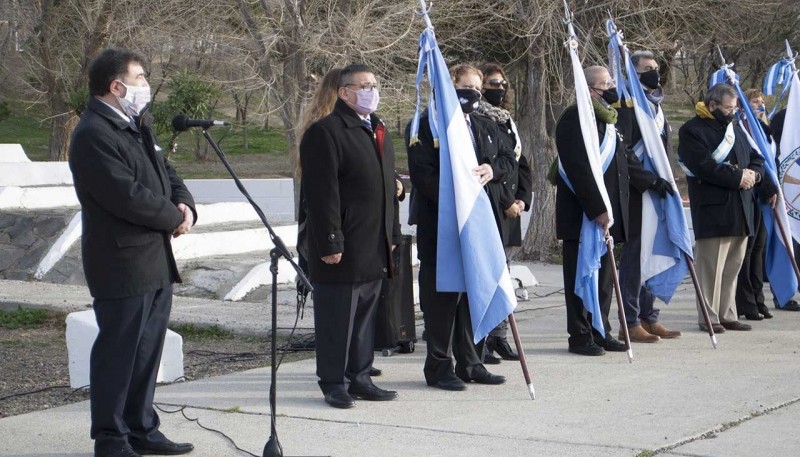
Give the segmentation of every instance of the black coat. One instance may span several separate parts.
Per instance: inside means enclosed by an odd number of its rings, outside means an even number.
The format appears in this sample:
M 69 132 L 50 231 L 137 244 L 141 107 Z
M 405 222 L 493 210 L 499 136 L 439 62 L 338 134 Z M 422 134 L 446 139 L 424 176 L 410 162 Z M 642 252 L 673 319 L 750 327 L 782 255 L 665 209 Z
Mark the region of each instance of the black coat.
M 300 146 L 300 157 L 303 173 L 301 182 L 306 210 L 306 231 L 308 238 L 308 259 L 310 276 L 315 283 L 350 283 L 371 281 L 391 276 L 389 259 L 392 245 L 400 243 L 400 228 L 395 216 L 395 191 L 394 152 L 388 131 L 377 116 L 371 114 L 371 123 L 376 133 L 380 128 L 385 134 L 381 153 L 376 142 L 375 135 L 365 127 L 357 113 L 342 100 L 338 100 L 332 113 L 311 125 L 303 136 Z M 326 264 L 320 258 L 342 252 L 342 258 L 339 264 Z
M 642 194 L 656 181 L 657 175 L 645 169 L 633 151 L 633 147 L 642 139 L 641 132 L 632 107 L 623 107 L 618 109 L 618 121 L 616 125 L 623 138 L 627 150 L 630 187 L 629 204 L 628 212 L 629 221 L 628 239 L 639 238 L 641 233 L 642 217 Z M 667 155 L 671 153 L 670 126 L 665 118 L 664 128 L 660 135 Z
M 556 126 L 556 145 L 559 158 L 575 190 L 574 194 L 559 174 L 557 181 L 556 208 L 556 234 L 558 239 L 567 240 L 579 240 L 584 213 L 590 221 L 608 211 L 603 201 L 598 187 L 592 174 L 581 130 L 577 106 L 573 104 L 563 112 Z M 610 230 L 615 242 L 625 242 L 629 224 L 627 215 L 629 194 L 628 159 L 625 147 L 618 133 L 615 155 L 603 177 L 608 194 L 615 223 Z M 600 142 L 605 134 L 606 124 L 598 121 L 597 126 Z
M 754 203 L 754 193 L 752 189 L 744 190 L 739 189 L 744 167 L 748 168 L 764 176 L 763 158 L 753 149 L 739 126 L 735 126 L 734 144 L 726 160 L 718 164 L 711 155 L 725 138 L 726 127 L 716 120 L 696 116 L 684 124 L 679 131 L 679 155 L 683 163 L 695 176 L 687 178 L 693 229 L 695 239 L 717 237 L 750 235 L 754 233 L 753 219 Z M 775 191 L 768 179 L 762 179 L 759 191 L 765 200 L 774 195 Z
M 409 225 L 417 225 L 417 244 L 419 261 L 435 264 L 437 250 L 439 184 L 439 172 L 440 168 L 439 149 L 434 147 L 427 112 L 421 115 L 418 136 L 419 142 L 408 148 L 409 173 L 412 185 L 409 220 Z M 485 117 L 473 113 L 469 115 L 473 134 L 477 145 L 476 152 L 478 163 L 491 165 L 493 170 L 493 180 L 484 186 L 492 206 L 498 230 L 502 228 L 500 202 L 502 190 L 502 180 L 517 166 L 513 150 L 503 146 L 498 142 L 499 132 L 495 122 Z M 406 142 L 407 146 L 409 128 L 406 128 Z
M 515 168 L 502 180 L 502 191 L 500 201 L 500 208 L 506 209 L 517 200 L 525 202 L 525 211 L 529 211 L 532 201 L 532 173 L 527 159 L 523 153 L 518 159 Z M 521 228 L 521 217 L 507 218 L 501 211 L 502 221 L 502 238 L 504 246 L 521 246 L 522 239 Z M 517 144 L 517 139 L 511 127 L 511 123 L 508 121 L 504 123 L 498 123 L 499 140 L 504 148 L 514 151 Z
M 90 292 L 94 298 L 109 299 L 136 296 L 162 288 L 180 279 L 170 243 L 172 232 L 184 219 L 176 204 L 183 203 L 195 209 L 193 198 L 174 169 L 160 152 L 156 152 L 154 138 L 147 119 L 139 119 L 137 129 L 96 97 L 90 97 L 87 107 L 72 135 L 69 158 L 76 193 L 82 208 L 82 258 L 85 276 Z

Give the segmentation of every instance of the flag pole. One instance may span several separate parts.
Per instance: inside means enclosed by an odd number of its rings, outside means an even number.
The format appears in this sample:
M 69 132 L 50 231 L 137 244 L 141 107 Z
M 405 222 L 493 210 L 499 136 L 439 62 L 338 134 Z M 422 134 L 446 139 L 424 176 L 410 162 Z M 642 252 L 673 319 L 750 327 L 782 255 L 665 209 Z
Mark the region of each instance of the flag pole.
M 519 360 L 526 384 L 527 384 L 529 393 L 532 400 L 535 400 L 535 391 L 528 368 L 526 359 L 517 326 L 514 314 L 512 312 L 508 317 L 509 325 L 511 329 L 516 348 L 519 356 Z
M 684 252 L 684 256 L 696 293 L 696 297 L 703 316 L 712 345 L 714 349 L 717 349 L 717 340 L 709 314 L 708 310 L 709 306 L 706 298 L 700 287 L 693 260 Z
M 633 355 L 628 327 L 624 307 L 622 300 L 621 289 L 619 282 L 615 259 L 613 252 L 614 245 L 612 236 L 607 236 L 606 241 L 607 249 L 610 260 L 611 270 L 612 276 L 618 308 L 618 315 L 621 327 L 623 328 L 626 351 L 628 357 L 629 363 L 633 363 Z

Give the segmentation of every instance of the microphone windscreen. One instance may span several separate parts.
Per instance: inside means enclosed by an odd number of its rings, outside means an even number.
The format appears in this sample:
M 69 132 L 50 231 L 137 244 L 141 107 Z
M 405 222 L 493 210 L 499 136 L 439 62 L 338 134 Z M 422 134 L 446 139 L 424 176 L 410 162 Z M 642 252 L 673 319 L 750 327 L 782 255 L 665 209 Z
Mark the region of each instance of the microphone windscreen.
M 172 122 L 172 126 L 175 131 L 184 131 L 189 128 L 188 123 L 188 118 L 182 114 L 178 114 L 173 118 Z

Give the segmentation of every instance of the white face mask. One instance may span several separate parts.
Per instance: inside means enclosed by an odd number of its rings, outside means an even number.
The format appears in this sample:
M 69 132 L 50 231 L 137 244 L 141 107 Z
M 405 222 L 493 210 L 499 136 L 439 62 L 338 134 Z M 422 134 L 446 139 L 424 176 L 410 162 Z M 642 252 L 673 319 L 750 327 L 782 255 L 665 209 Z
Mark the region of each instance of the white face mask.
M 151 100 L 150 86 L 129 86 L 121 81 L 119 81 L 122 85 L 126 87 L 126 93 L 124 97 L 116 97 L 123 111 L 130 116 L 138 116 L 145 107 Z

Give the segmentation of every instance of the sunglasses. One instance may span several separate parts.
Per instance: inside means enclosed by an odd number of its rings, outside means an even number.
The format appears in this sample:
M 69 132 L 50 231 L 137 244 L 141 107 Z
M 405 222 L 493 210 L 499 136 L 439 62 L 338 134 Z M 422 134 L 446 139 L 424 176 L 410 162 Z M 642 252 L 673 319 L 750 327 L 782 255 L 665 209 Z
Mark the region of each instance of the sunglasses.
M 487 81 L 486 80 L 485 84 L 493 88 L 506 88 L 508 87 L 508 83 L 506 80 L 502 79 L 492 79 Z

